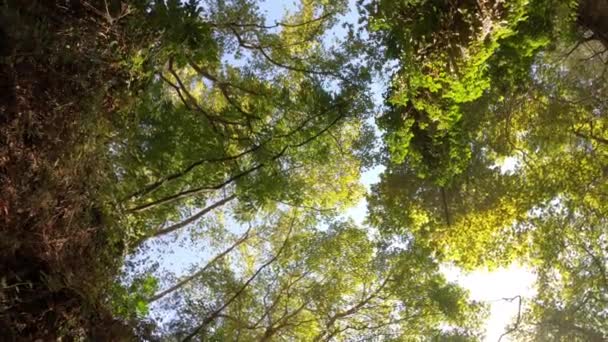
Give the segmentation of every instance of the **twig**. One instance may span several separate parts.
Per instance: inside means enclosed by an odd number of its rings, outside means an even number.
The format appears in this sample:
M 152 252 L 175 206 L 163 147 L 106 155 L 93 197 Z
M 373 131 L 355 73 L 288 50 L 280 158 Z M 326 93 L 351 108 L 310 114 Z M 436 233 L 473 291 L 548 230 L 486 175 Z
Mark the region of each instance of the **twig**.
M 512 333 L 518 329 L 521 321 L 521 315 L 522 299 L 521 295 L 517 295 L 517 296 L 510 298 L 503 298 L 503 300 L 511 302 L 515 300 L 516 299 L 518 299 L 518 312 L 516 321 L 513 327 L 505 332 L 498 338 L 498 342 L 499 342 L 503 339 L 502 338 Z

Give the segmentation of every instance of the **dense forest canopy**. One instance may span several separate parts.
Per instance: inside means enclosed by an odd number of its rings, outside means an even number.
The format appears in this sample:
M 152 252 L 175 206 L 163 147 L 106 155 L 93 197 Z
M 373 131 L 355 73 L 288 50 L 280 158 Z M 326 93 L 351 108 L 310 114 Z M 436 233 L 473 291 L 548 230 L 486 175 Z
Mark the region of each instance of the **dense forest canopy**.
M 603 341 L 608 339 L 607 211 L 608 143 L 606 111 L 608 55 L 608 2 L 604 0 L 301 0 L 271 15 L 263 9 L 286 5 L 279 1 L 231 0 L 71 0 L 67 1 L 3 0 L 0 12 L 0 140 L 0 335 L 9 340 L 288 341 L 482 341 L 489 304 L 472 300 L 469 292 L 447 279 L 441 267 L 451 265 L 467 271 L 523 264 L 536 274 L 536 297 L 519 301 L 519 311 L 501 337 L 525 341 Z M 184 244 L 196 252 L 191 264 L 176 275 L 158 265 Z M 360 181 L 365 170 L 382 168 L 380 180 L 368 190 Z M 344 213 L 364 201 L 367 205 L 366 221 L 358 223 Z M 373 88 L 385 87 L 382 103 L 376 103 Z

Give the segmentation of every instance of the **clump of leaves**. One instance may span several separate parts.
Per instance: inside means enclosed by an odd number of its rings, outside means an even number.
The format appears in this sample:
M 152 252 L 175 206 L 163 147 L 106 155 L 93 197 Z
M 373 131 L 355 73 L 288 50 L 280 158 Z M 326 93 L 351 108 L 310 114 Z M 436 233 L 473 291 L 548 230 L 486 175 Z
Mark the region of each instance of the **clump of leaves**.
M 142 318 L 146 316 L 149 309 L 148 305 L 149 299 L 159 288 L 157 279 L 151 275 L 146 275 L 137 278 L 128 285 L 117 283 L 113 285 L 109 292 L 110 304 L 114 313 L 119 316 L 128 319 Z

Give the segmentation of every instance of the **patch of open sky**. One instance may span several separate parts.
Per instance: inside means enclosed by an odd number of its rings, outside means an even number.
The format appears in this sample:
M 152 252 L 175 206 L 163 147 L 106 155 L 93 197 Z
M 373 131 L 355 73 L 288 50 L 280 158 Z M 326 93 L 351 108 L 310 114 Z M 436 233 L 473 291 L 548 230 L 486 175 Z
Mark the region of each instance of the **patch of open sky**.
M 500 168 L 500 172 L 503 174 L 512 174 L 516 172 L 521 166 L 522 162 L 521 158 L 517 156 L 509 156 L 496 163 L 494 166 Z
M 536 292 L 534 287 L 535 276 L 530 269 L 520 265 L 515 264 L 492 271 L 478 270 L 464 274 L 460 269 L 446 265 L 442 266 L 442 271 L 448 280 L 455 282 L 470 291 L 471 299 L 487 303 L 490 307 L 490 314 L 486 324 L 486 333 L 484 341 L 493 342 L 497 341 L 506 330 L 505 325 L 509 323 L 517 316 L 519 307 L 519 300 L 522 299 L 522 305 L 535 296 Z M 509 341 L 510 337 L 506 334 L 501 341 Z
M 158 291 L 161 291 L 175 284 L 181 278 L 191 274 L 205 266 L 212 258 L 230 245 L 232 241 L 224 243 L 211 243 L 211 239 L 198 238 L 202 233 L 193 234 L 195 228 L 191 226 L 167 235 L 146 241 L 143 247 L 135 253 L 127 258 L 127 262 L 134 267 L 124 280 L 127 284 L 135 277 L 150 273 L 160 280 Z M 169 296 L 152 303 L 149 308 L 149 315 L 161 328 L 166 324 L 179 317 L 178 305 L 172 301 L 184 298 Z M 227 209 L 224 224 L 228 232 L 235 237 L 243 234 L 248 228 L 233 219 L 230 214 L 230 209 Z M 171 305 L 167 305 L 167 299 L 172 300 Z M 205 232 L 209 233 L 211 228 L 206 227 Z
M 213 252 L 219 252 L 232 242 L 230 241 L 220 244 L 211 244 L 209 239 L 200 238 L 200 235 L 207 234 L 211 235 L 219 233 L 212 231 L 222 225 L 226 228 L 227 232 L 234 237 L 238 236 L 244 233 L 247 228 L 235 220 L 231 215 L 230 208 L 225 213 L 224 223 L 213 223 L 206 225 L 202 232 L 195 233 L 195 227 L 200 228 L 205 220 L 209 220 L 209 216 L 191 225 L 164 236 L 151 238 L 145 242 L 141 249 L 128 257 L 128 261 L 136 266 L 136 273 L 140 274 L 146 272 L 151 266 L 151 259 L 157 264 L 154 268 L 156 274 L 165 276 L 170 274 L 177 278 L 188 274 L 188 270 L 197 265 L 204 265 L 211 257 L 215 255 Z M 186 213 L 184 217 L 190 217 Z
M 357 205 L 348 209 L 345 214 L 345 216 L 350 218 L 359 225 L 364 225 L 365 218 L 367 214 L 367 200 L 364 198 L 362 198 Z M 380 178 L 380 174 L 385 170 L 385 166 L 379 165 L 371 169 L 362 173 L 360 181 L 365 187 L 368 192 L 369 192 L 372 185 L 378 182 Z

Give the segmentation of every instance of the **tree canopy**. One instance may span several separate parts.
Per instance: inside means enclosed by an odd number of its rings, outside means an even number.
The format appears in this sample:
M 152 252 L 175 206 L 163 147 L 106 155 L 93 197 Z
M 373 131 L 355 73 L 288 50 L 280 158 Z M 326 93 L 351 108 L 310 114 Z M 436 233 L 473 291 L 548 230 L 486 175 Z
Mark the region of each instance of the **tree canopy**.
M 472 300 L 467 290 L 447 280 L 441 266 L 454 265 L 465 271 L 522 264 L 535 272 L 537 296 L 519 300 L 519 311 L 503 334 L 519 340 L 598 341 L 607 340 L 606 210 L 608 147 L 606 110 L 608 54 L 608 5 L 602 0 L 368 0 L 301 0 L 279 11 L 267 11 L 269 4 L 253 0 L 3 1 L 0 37 L 8 43 L 0 47 L 2 89 L 8 89 L 0 106 L 6 114 L 0 121 L 0 186 L 1 242 L 0 333 L 14 339 L 58 339 L 200 341 L 482 341 L 488 305 Z M 183 247 L 195 251 L 188 265 L 174 273 L 160 266 Z M 366 220 L 357 224 L 346 212 L 361 203 L 367 204 Z M 366 189 L 361 179 L 373 167 L 382 169 L 378 182 Z M 373 93 L 380 87 L 384 94 L 380 104 Z

